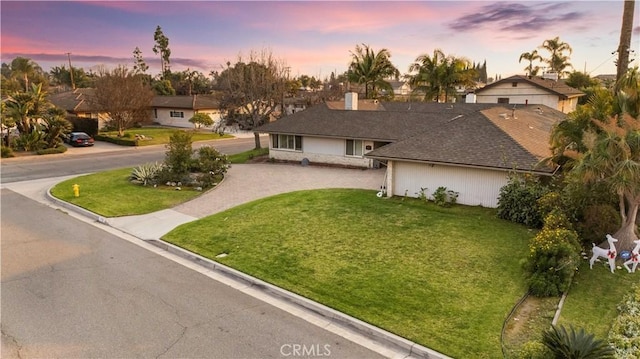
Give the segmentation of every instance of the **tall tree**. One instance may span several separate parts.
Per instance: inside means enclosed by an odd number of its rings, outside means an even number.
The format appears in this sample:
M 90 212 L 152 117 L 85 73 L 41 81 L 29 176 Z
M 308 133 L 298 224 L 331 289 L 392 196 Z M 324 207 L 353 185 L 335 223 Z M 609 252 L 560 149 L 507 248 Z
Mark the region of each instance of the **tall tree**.
M 276 109 L 282 104 L 286 87 L 286 67 L 283 61 L 276 59 L 270 51 L 264 49 L 260 51 L 251 51 L 246 62 L 239 54 L 236 64 L 232 65 L 227 61 L 227 67 L 216 77 L 217 87 L 221 92 L 222 96 L 220 105 L 226 122 L 237 123 L 244 129 L 250 130 L 268 122 Z M 255 148 L 261 148 L 259 134 L 255 132 Z
M 136 123 L 140 123 L 150 119 L 149 110 L 154 94 L 150 87 L 140 78 L 124 67 L 120 66 L 112 71 L 103 73 L 96 81 L 96 86 L 94 95 L 88 100 L 102 112 L 108 113 L 110 119 L 109 123 L 117 129 L 119 136 L 124 135 L 125 129 L 129 128 Z
M 362 46 L 356 45 L 355 51 L 351 52 L 352 58 L 348 72 L 349 81 L 365 85 L 365 98 L 372 98 L 377 96 L 377 90 L 386 90 L 391 93 L 394 93 L 391 84 L 385 80 L 399 77 L 399 71 L 390 61 L 391 53 L 386 49 L 382 49 L 376 52 L 367 45 L 363 44 Z
M 447 56 L 439 49 L 435 49 L 432 56 L 425 54 L 418 56 L 414 63 L 410 65 L 409 72 L 418 72 L 409 76 L 409 83 L 414 88 L 414 92 L 424 94 L 424 101 L 443 101 L 448 102 L 450 96 L 456 96 L 456 86 L 475 86 L 475 80 L 478 76 L 477 70 L 472 67 L 470 61 L 463 57 Z
M 141 50 L 137 47 L 133 50 L 134 62 L 133 70 L 135 74 L 140 74 L 144 75 L 148 69 L 149 67 L 144 60 L 142 54 Z M 167 41 L 167 46 L 168 44 L 168 39 Z
M 572 66 L 569 61 L 569 56 L 564 54 L 565 52 L 572 53 L 572 49 L 570 45 L 560 40 L 558 36 L 544 41 L 540 48 L 546 50 L 550 53 L 550 57 L 543 60 L 549 65 L 550 70 L 558 74 L 559 78 L 561 78 L 569 72 L 565 69 L 572 68 Z
M 553 130 L 552 142 L 555 153 L 560 153 L 569 158 L 569 178 L 591 184 L 604 184 L 617 196 L 622 223 L 619 229 L 614 235 L 619 241 L 617 247 L 621 250 L 632 250 L 633 241 L 638 239 L 637 218 L 640 205 L 640 120 L 638 114 L 638 102 L 637 94 L 640 87 L 640 71 L 629 71 L 616 85 L 617 93 L 607 95 L 604 89 L 590 100 L 585 110 L 580 110 L 570 117 L 581 116 L 572 123 L 562 122 Z
M 425 54 L 421 55 L 416 58 L 415 62 L 410 65 L 409 70 L 411 72 L 418 72 L 415 74 L 410 76 L 409 82 L 416 93 L 424 93 L 424 101 L 437 101 L 442 91 L 441 75 L 442 69 L 442 65 L 445 60 L 445 55 L 441 49 L 435 49 L 432 56 Z
M 632 36 L 635 0 L 625 0 L 624 5 L 620 39 L 618 50 L 617 71 L 616 80 L 619 81 L 628 70 L 631 38 Z
M 11 117 L 15 122 L 19 132 L 22 134 L 30 134 L 34 129 L 38 119 L 42 116 L 45 111 L 53 105 L 46 99 L 47 94 L 42 88 L 42 84 L 31 84 L 31 88 L 25 92 L 19 92 L 7 98 L 7 115 Z
M 533 51 L 529 52 L 525 52 L 520 55 L 519 60 L 519 64 L 523 60 L 527 60 L 529 63 L 527 67 L 525 69 L 527 72 L 527 76 L 536 76 L 541 67 L 537 66 L 534 66 L 533 63 L 535 61 L 542 61 L 542 57 L 538 54 L 538 51 L 534 49 Z
M 25 91 L 29 91 L 30 87 L 29 85 L 30 79 L 34 79 L 34 82 L 38 82 L 43 83 L 46 79 L 42 70 L 40 66 L 29 58 L 20 57 L 16 57 L 11 63 L 11 76 L 15 78 L 20 78 L 23 83 Z
M 72 87 L 71 72 L 63 65 L 61 66 L 56 66 L 51 69 L 49 73 L 51 77 L 52 81 L 52 85 L 60 85 L 67 86 L 70 88 Z M 89 77 L 82 68 L 71 67 L 73 74 L 73 82 L 77 88 L 86 88 L 92 86 L 92 78 Z
M 158 25 L 155 31 L 154 36 L 155 45 L 152 49 L 155 54 L 159 54 L 161 59 L 161 73 L 163 80 L 170 74 L 170 59 L 171 51 L 169 48 L 169 39 L 164 34 L 160 26 Z

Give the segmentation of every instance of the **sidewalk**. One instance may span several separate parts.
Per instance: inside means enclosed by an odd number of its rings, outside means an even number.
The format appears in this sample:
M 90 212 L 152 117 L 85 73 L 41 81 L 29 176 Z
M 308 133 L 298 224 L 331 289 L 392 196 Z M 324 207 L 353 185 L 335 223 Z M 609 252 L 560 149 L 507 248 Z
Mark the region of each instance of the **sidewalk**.
M 49 189 L 56 183 L 78 175 L 47 179 L 3 184 L 2 188 L 7 188 L 51 207 L 72 211 L 88 219 L 95 225 L 115 229 L 123 238 L 148 248 L 148 243 L 156 247 L 155 252 L 189 267 L 255 297 L 298 316 L 390 358 L 416 358 L 443 359 L 448 357 L 327 307 L 215 262 L 162 241 L 161 237 L 179 225 L 199 219 L 254 200 L 292 191 L 326 188 L 358 188 L 378 190 L 384 178 L 384 169 L 371 170 L 349 169 L 281 164 L 245 164 L 232 166 L 221 184 L 195 199 L 172 208 L 144 215 L 109 218 L 104 218 L 78 207 L 55 199 L 49 193 Z

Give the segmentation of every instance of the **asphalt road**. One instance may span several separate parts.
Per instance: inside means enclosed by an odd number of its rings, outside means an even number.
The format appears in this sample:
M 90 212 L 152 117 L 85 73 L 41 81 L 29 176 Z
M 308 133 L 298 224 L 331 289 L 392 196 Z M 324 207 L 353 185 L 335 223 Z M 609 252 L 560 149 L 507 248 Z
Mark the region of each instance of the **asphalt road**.
M 49 155 L 2 159 L 0 182 L 7 183 L 46 178 L 88 173 L 130 166 L 135 166 L 150 162 L 162 162 L 165 157 L 166 148 L 162 145 L 141 147 L 124 147 L 98 141 L 93 147 L 71 148 L 64 154 Z M 235 138 L 230 140 L 200 141 L 193 144 L 194 149 L 204 145 L 211 145 L 223 153 L 232 154 L 246 151 L 255 147 L 254 138 Z M 262 144 L 266 146 L 266 139 L 262 139 Z
M 56 357 L 60 358 L 83 357 L 119 358 L 142 357 L 167 358 L 267 358 L 288 357 L 375 358 L 379 355 L 319 327 L 161 256 L 68 215 L 3 188 L 1 192 L 2 216 L 1 266 L 2 358 Z

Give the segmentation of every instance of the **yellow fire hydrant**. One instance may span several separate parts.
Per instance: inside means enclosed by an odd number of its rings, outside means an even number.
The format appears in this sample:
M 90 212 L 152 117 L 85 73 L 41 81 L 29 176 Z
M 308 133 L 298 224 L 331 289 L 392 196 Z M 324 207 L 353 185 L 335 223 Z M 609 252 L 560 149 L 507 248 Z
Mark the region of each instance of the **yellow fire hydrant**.
M 77 184 L 75 184 L 71 187 L 73 187 L 74 196 L 77 197 L 81 196 L 80 195 L 80 186 Z

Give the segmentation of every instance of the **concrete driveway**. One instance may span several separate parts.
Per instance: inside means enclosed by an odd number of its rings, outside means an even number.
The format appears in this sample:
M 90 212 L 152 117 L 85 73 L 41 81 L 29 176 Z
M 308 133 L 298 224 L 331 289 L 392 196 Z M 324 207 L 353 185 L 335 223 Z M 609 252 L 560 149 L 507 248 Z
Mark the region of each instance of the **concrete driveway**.
M 301 190 L 332 188 L 353 188 L 379 190 L 384 178 L 385 169 L 349 169 L 329 167 L 263 163 L 264 164 L 250 164 L 232 165 L 223 182 L 215 188 L 195 199 L 170 209 L 160 211 L 144 215 L 121 217 L 104 219 L 108 224 L 125 232 L 145 240 L 158 239 L 178 225 L 221 212 L 241 204 L 278 194 Z
M 201 218 L 254 200 L 292 191 L 328 188 L 344 188 L 379 189 L 382 184 L 385 169 L 370 170 L 309 166 L 304 167 L 299 165 L 283 164 L 265 164 L 252 164 L 232 165 L 223 182 L 218 187 L 195 199 L 174 208 L 175 211 L 194 217 Z

